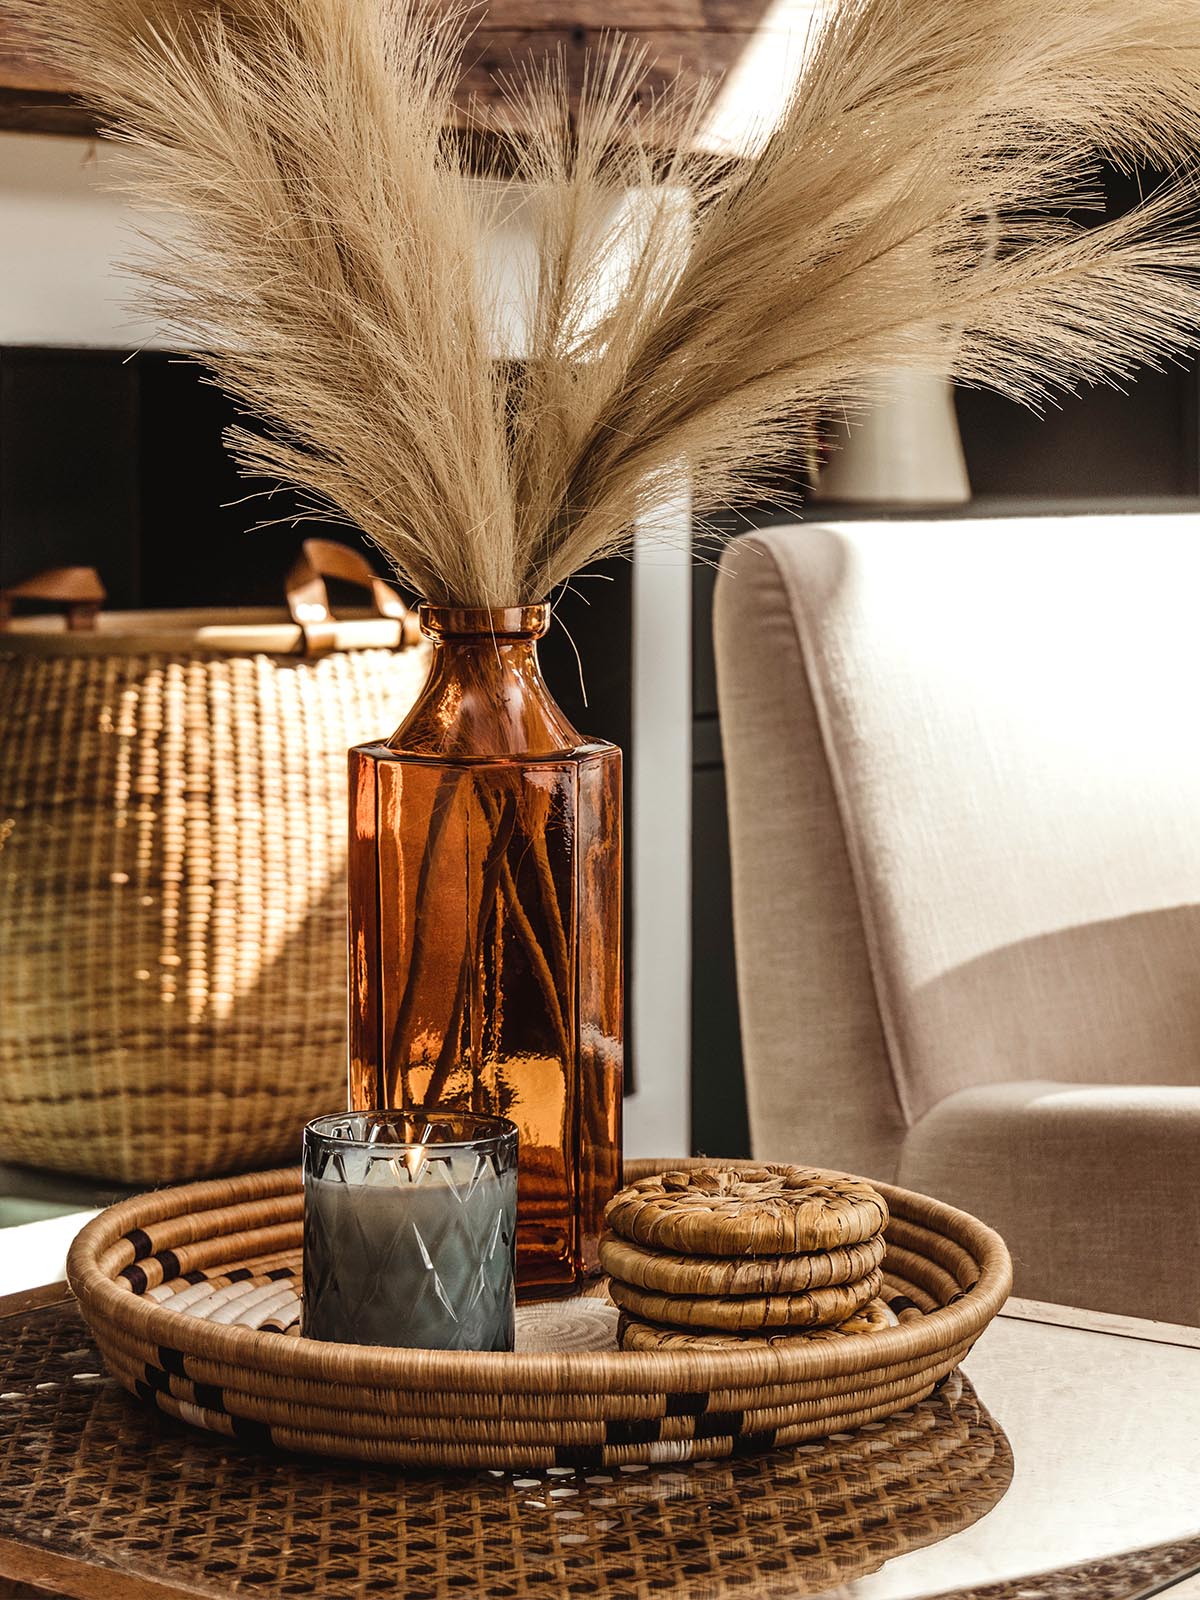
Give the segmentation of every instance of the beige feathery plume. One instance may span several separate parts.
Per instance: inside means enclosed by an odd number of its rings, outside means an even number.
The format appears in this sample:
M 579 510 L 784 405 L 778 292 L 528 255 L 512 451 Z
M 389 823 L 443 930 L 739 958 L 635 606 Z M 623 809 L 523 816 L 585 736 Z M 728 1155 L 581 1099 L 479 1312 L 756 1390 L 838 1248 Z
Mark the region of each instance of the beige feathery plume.
M 870 396 L 873 373 L 899 366 L 935 369 L 1030 401 L 1078 380 L 1114 379 L 1192 345 L 1200 318 L 1191 163 L 1200 144 L 1200 5 L 1179 0 L 842 0 L 814 35 L 797 93 L 756 157 L 735 163 L 699 154 L 703 104 L 676 91 L 633 113 L 643 58 L 619 45 L 595 68 L 572 115 L 560 74 L 535 76 L 512 85 L 514 135 L 495 134 L 501 153 L 494 181 L 470 182 L 463 146 L 449 138 L 462 18 L 414 0 L 5 0 L 139 153 L 138 193 L 181 219 L 182 231 L 143 264 L 143 301 L 269 432 L 231 435 L 242 467 L 285 480 L 364 529 L 414 590 L 432 599 L 498 605 L 541 598 L 588 561 L 623 547 L 633 520 L 685 491 L 700 515 L 751 489 L 829 414 Z M 495 359 L 496 288 L 481 265 L 480 241 L 515 202 L 537 242 L 523 360 Z M 1096 151 L 1177 171 L 1175 185 L 1119 220 L 1081 231 L 1067 213 L 1094 198 Z

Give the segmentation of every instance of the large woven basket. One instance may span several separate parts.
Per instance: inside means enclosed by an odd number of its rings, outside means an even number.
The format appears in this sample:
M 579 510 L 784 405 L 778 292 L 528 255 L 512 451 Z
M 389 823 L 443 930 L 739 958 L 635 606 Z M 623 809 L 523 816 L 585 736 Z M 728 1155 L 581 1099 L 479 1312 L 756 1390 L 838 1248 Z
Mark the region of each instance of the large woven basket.
M 58 617 L 21 618 L 0 635 L 0 1158 L 127 1182 L 174 1180 L 249 1169 L 294 1159 L 298 1128 L 314 1108 L 337 1106 L 345 1097 L 345 931 L 346 751 L 397 726 L 425 680 L 427 656 L 395 613 L 332 624 L 318 569 L 351 578 L 339 548 L 312 541 L 291 586 L 292 611 L 102 613 L 91 630 L 65 629 Z
M 302 1198 L 298 1171 L 289 1169 L 151 1194 L 119 1204 L 90 1223 L 75 1241 L 68 1260 L 68 1278 L 110 1370 L 126 1387 L 175 1417 L 226 1436 L 303 1452 L 428 1467 L 604 1467 L 738 1455 L 827 1436 L 885 1418 L 927 1396 L 957 1365 L 1008 1295 L 1012 1268 L 1002 1240 L 975 1218 L 927 1197 L 880 1184 L 891 1210 L 884 1270 L 900 1326 L 825 1343 L 645 1354 L 591 1349 L 538 1353 L 457 1353 L 330 1344 L 290 1336 L 300 1255 Z M 655 1164 L 633 1163 L 627 1176 L 645 1175 Z

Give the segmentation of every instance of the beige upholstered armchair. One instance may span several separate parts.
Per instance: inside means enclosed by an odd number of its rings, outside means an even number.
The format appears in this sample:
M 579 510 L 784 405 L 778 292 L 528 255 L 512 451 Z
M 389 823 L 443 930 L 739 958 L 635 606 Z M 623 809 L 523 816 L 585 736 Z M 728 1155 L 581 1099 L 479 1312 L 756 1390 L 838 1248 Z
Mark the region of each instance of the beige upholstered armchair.
M 1017 1294 L 1200 1325 L 1200 517 L 1132 517 L 786 526 L 743 537 L 726 552 L 717 586 L 716 647 L 731 826 L 736 945 L 751 1128 L 756 1155 L 845 1167 L 930 1192 L 976 1212 L 1004 1233 L 1015 1257 Z

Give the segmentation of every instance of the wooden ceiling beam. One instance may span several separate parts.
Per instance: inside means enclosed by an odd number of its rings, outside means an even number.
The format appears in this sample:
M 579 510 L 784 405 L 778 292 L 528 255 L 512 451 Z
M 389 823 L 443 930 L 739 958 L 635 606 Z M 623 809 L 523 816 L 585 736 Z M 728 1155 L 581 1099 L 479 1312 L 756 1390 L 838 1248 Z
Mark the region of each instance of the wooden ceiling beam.
M 737 61 L 771 9 L 770 0 L 494 0 L 480 24 L 464 43 L 460 100 L 464 108 L 472 96 L 493 107 L 505 98 L 501 79 L 523 64 L 561 53 L 571 84 L 581 83 L 585 59 L 600 48 L 604 34 L 620 31 L 644 42 L 652 64 L 647 88 L 654 89 L 678 72 L 696 82 L 725 73 Z M 95 120 L 72 97 L 72 85 L 38 59 L 18 35 L 0 0 L 0 127 L 68 134 L 95 134 Z

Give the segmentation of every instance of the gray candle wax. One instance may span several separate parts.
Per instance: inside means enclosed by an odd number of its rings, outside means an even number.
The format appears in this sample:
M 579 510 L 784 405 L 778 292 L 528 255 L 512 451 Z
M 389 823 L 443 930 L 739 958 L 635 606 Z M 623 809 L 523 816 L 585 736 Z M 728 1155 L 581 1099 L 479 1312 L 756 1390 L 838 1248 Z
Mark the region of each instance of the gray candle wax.
M 357 1146 L 340 1151 L 319 1175 L 305 1170 L 304 1335 L 321 1340 L 441 1349 L 509 1350 L 513 1341 L 513 1263 L 516 1203 L 516 1167 L 499 1171 L 492 1157 L 471 1149 L 398 1152 L 395 1146 Z

